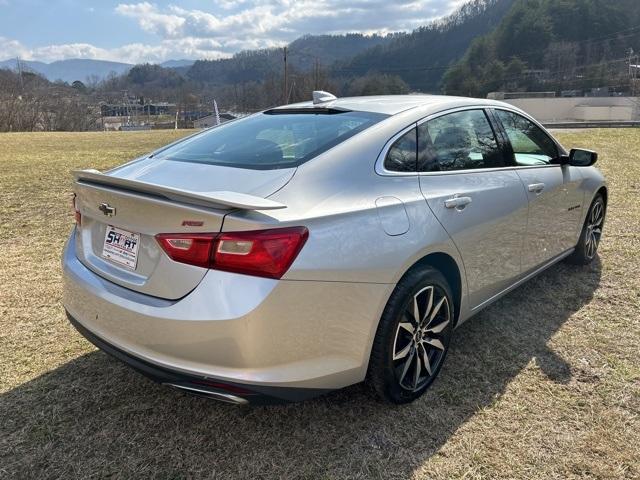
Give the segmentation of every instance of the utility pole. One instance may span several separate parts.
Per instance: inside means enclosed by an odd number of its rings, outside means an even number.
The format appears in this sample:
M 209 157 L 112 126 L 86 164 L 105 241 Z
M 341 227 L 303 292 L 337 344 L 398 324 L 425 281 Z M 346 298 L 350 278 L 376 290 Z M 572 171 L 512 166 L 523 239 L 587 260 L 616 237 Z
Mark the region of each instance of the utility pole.
M 284 63 L 284 68 L 283 89 L 283 104 L 287 104 L 288 102 L 288 96 L 287 75 L 287 48 L 286 45 L 283 49 L 284 57 L 283 55 Z
M 221 121 L 220 122 L 220 117 L 218 108 L 216 100 L 214 98 L 213 102 L 216 125 L 220 125 Z
M 631 96 L 636 96 L 636 86 L 638 71 L 640 69 L 640 65 L 638 59 L 639 58 L 632 48 L 630 48 L 628 53 L 629 53 L 628 63 L 629 69 L 629 75 L 631 90 Z
M 20 80 L 21 90 L 21 94 L 24 93 L 24 88 L 23 71 L 21 62 L 19 57 L 16 58 L 18 72 Z
M 640 70 L 640 58 L 636 53 L 635 59 L 635 63 L 633 71 L 633 79 L 631 80 L 633 83 L 633 87 L 631 91 L 631 97 L 635 97 L 637 92 L 638 78 L 638 73 Z

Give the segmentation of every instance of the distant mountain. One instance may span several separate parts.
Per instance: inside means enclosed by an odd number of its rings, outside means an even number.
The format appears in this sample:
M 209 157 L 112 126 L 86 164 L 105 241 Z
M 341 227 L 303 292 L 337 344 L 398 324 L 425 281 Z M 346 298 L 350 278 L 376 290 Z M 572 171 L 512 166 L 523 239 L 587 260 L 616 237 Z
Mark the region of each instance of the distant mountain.
M 114 62 L 101 60 L 83 59 L 69 59 L 46 63 L 35 61 L 29 61 L 21 60 L 22 68 L 28 70 L 38 73 L 42 75 L 51 81 L 61 80 L 70 83 L 76 80 L 79 80 L 84 82 L 94 76 L 101 80 L 107 77 L 112 71 L 117 75 L 127 73 L 133 65 L 124 63 Z M 0 62 L 0 68 L 9 68 L 15 70 L 17 66 L 16 58 Z
M 332 77 L 348 80 L 371 73 L 398 75 L 411 89 L 430 92 L 439 91 L 443 75 L 451 64 L 459 60 L 476 37 L 490 33 L 509 10 L 515 0 L 470 0 L 449 16 L 417 29 L 410 33 L 395 33 L 384 36 L 355 34 L 337 35 L 306 35 L 288 44 L 287 60 L 294 70 L 311 71 L 316 62 L 329 69 Z M 198 82 L 219 86 L 264 80 L 282 75 L 283 49 L 272 49 L 242 51 L 227 59 L 197 61 L 186 73 L 187 77 Z
M 491 32 L 500 22 L 510 9 L 515 0 L 472 0 L 462 5 L 459 9 L 449 16 L 406 34 L 397 34 L 392 41 L 378 45 L 363 52 L 346 61 L 338 62 L 332 69 L 333 76 L 354 77 L 364 75 L 370 72 L 399 75 L 412 89 L 427 92 L 439 92 L 442 78 L 450 64 L 459 60 L 476 37 Z
M 316 59 L 322 64 L 326 66 L 338 61 L 346 59 L 372 48 L 390 43 L 393 38 L 400 34 L 390 34 L 385 36 L 375 35 L 365 35 L 352 33 L 341 35 L 306 35 L 295 40 L 288 45 L 288 56 L 295 67 L 306 70 L 312 68 Z
M 188 67 L 192 66 L 195 62 L 195 60 L 181 59 L 179 60 L 168 60 L 163 62 L 159 64 L 161 67 L 168 68 L 179 68 Z
M 290 43 L 286 49 L 290 75 L 296 72 L 311 72 L 317 63 L 335 79 L 350 81 L 357 77 L 372 73 L 397 75 L 414 90 L 431 92 L 440 90 L 442 78 L 446 70 L 461 59 L 475 38 L 484 36 L 493 31 L 516 0 L 470 0 L 449 16 L 408 33 L 396 33 L 383 36 L 358 34 L 332 35 L 305 35 Z M 206 86 L 221 86 L 274 80 L 282 75 L 283 52 L 281 48 L 240 51 L 230 58 L 214 60 L 170 60 L 160 63 L 161 67 L 172 69 L 174 73 Z M 69 82 L 77 80 L 85 81 L 91 77 L 101 80 L 113 72 L 117 75 L 127 74 L 134 65 L 123 63 L 84 59 L 73 59 L 48 63 L 24 61 L 23 66 L 53 81 L 60 79 Z M 16 60 L 0 61 L 0 68 L 16 68 Z M 607 0 L 579 0 L 593 2 L 604 2 Z M 636 2 L 639 0 L 618 0 L 628 2 Z M 552 0 L 530 0 L 536 2 Z
M 221 85 L 263 80 L 272 75 L 281 73 L 283 62 L 283 51 L 280 47 L 270 49 L 250 50 L 238 52 L 230 58 L 214 60 L 197 60 L 187 73 L 188 78 L 196 81 L 210 84 Z M 288 45 L 287 58 L 290 68 L 309 71 L 317 60 L 325 68 L 338 60 L 343 60 L 373 47 L 385 44 L 392 40 L 393 35 L 385 36 L 374 35 L 370 36 L 355 33 L 343 35 L 307 35 L 299 38 Z
M 21 60 L 22 68 L 26 70 L 41 74 L 50 81 L 60 80 L 71 83 L 76 80 L 85 82 L 89 79 L 95 76 L 98 80 L 102 80 L 109 76 L 112 72 L 118 75 L 126 74 L 135 65 L 126 63 L 87 59 L 69 59 L 47 63 L 36 61 Z M 163 67 L 175 69 L 184 72 L 195 62 L 191 60 L 169 60 L 159 64 Z M 0 61 L 0 68 L 7 68 L 13 70 L 17 69 L 17 59 L 8 59 L 10 60 Z

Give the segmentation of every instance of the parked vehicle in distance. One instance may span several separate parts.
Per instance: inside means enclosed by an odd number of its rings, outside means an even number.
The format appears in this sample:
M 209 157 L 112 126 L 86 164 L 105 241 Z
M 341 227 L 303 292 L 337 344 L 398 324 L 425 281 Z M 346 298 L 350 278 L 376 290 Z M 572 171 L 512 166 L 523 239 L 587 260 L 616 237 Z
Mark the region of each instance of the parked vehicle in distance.
M 595 259 L 605 217 L 608 193 L 603 176 L 593 166 L 598 156 L 589 150 L 565 150 L 539 123 L 522 111 L 499 101 L 424 95 L 337 98 L 325 92 L 314 92 L 314 101 L 275 108 L 204 131 L 104 173 L 88 170 L 75 172 L 75 226 L 64 252 L 64 306 L 73 325 L 94 344 L 155 380 L 186 391 L 237 404 L 300 400 L 365 380 L 382 398 L 395 403 L 410 402 L 423 394 L 443 366 L 454 328 L 507 292 L 561 259 L 585 265 Z

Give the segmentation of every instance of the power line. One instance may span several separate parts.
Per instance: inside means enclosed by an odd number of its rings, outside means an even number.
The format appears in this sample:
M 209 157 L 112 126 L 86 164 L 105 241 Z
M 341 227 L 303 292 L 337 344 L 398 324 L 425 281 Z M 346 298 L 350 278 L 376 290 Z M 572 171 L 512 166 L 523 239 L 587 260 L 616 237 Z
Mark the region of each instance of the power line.
M 597 66 L 604 66 L 627 62 L 627 58 L 618 58 L 620 59 L 615 59 L 604 62 L 596 62 L 567 69 L 544 71 L 545 75 L 550 76 L 556 76 L 560 74 L 573 74 L 577 70 L 584 70 L 590 67 Z M 503 81 L 514 81 L 520 79 L 530 79 L 532 75 L 522 74 L 505 77 L 504 76 Z
M 607 39 L 624 38 L 622 37 L 617 37 L 618 34 L 627 32 L 631 31 L 640 30 L 640 26 L 634 26 L 636 27 L 632 27 L 618 31 L 614 32 L 612 32 L 604 36 L 599 37 L 595 37 L 584 41 L 588 42 L 603 39 Z
M 454 63 L 443 66 L 418 66 L 396 67 L 375 67 L 364 65 L 360 67 L 356 66 L 333 69 L 333 73 L 361 73 L 368 70 L 378 71 L 382 73 L 391 72 L 436 71 L 446 70 L 463 64 L 461 60 Z M 602 44 L 610 40 L 620 40 L 636 36 L 640 36 L 640 26 L 637 26 L 611 33 L 605 36 L 596 37 L 579 41 L 566 42 L 573 46 L 587 45 Z M 541 56 L 541 49 L 537 49 L 532 49 L 521 52 L 514 53 L 513 57 L 523 60 Z M 635 33 L 620 34 L 633 31 Z M 587 55 L 581 55 L 582 58 Z

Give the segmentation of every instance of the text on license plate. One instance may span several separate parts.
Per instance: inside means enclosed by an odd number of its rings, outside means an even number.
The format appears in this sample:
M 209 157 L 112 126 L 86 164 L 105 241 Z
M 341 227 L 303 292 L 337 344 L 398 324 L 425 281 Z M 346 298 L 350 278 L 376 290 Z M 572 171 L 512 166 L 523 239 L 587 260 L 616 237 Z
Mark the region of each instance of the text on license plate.
M 140 240 L 140 234 L 124 230 L 108 225 L 106 229 L 104 242 L 102 256 L 116 263 L 135 270 L 137 263 L 137 257 Z

